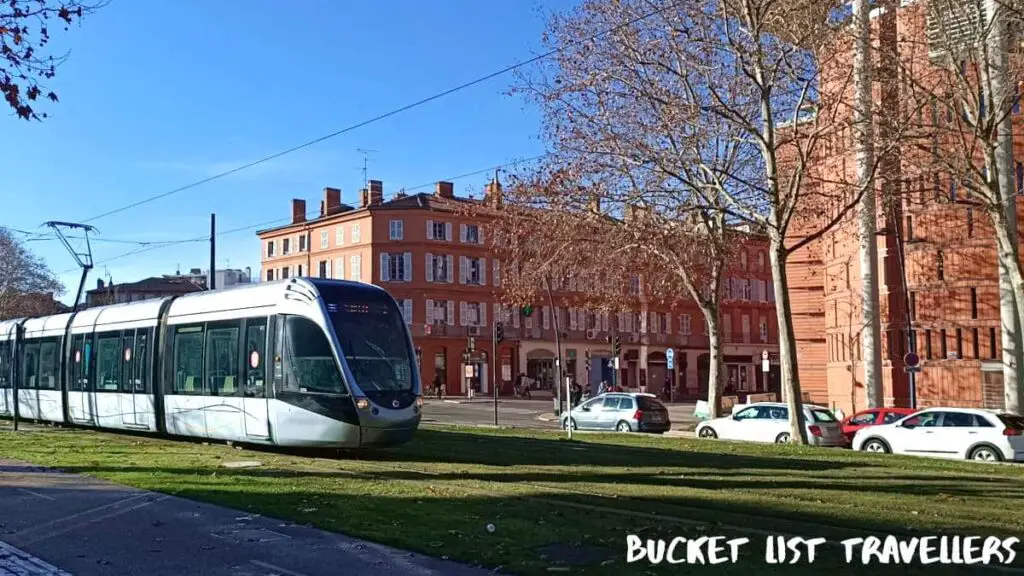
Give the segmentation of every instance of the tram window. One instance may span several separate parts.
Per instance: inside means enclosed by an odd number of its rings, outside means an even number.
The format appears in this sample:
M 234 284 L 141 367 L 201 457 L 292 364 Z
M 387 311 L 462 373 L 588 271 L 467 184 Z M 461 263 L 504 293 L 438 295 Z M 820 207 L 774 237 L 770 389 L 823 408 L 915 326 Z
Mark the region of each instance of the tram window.
M 106 333 L 97 335 L 96 348 L 95 375 L 95 392 L 118 392 L 120 384 L 120 371 L 122 359 L 121 333 Z
M 148 382 L 149 378 L 148 363 L 148 343 L 150 330 L 137 330 L 134 356 L 135 368 L 134 392 L 139 393 L 144 393 L 148 392 Z
M 57 377 L 59 369 L 58 365 L 59 356 L 57 339 L 51 339 L 40 343 L 38 388 L 44 390 L 57 390 L 59 387 L 58 377 Z
M 10 388 L 9 375 L 10 366 L 11 366 L 9 359 L 10 349 L 10 343 L 6 342 L 0 342 L 0 389 Z
M 87 373 L 85 369 L 86 362 L 85 353 L 85 334 L 76 334 L 71 337 L 71 345 L 68 354 L 68 378 L 70 389 L 74 392 L 83 392 L 87 388 L 86 381 Z
M 215 396 L 236 396 L 238 387 L 238 345 L 240 329 L 237 321 L 229 324 L 220 324 L 212 326 L 208 329 L 206 341 L 206 385 L 205 394 Z
M 350 301 L 339 305 L 331 315 L 337 336 L 348 367 L 357 384 L 365 393 L 384 392 L 407 392 L 413 389 L 412 371 L 415 356 L 409 345 L 405 322 L 398 307 L 382 296 L 360 302 Z
M 247 336 L 245 365 L 246 375 L 244 395 L 253 398 L 265 398 L 266 371 L 265 366 L 267 335 L 267 322 L 265 318 L 247 320 Z
M 181 326 L 176 329 L 174 337 L 174 367 L 175 371 L 174 386 L 174 394 L 185 395 L 201 395 L 203 392 L 202 387 L 204 328 L 201 324 L 191 326 Z
M 123 338 L 121 350 L 121 359 L 122 365 L 121 372 L 120 391 L 124 393 L 132 393 L 134 386 L 134 381 L 137 377 L 135 366 L 135 332 L 132 330 L 126 330 L 123 334 Z
M 285 324 L 285 366 L 283 384 L 283 390 L 293 392 L 347 394 L 337 363 L 334 358 L 330 344 L 324 331 L 312 321 L 306 318 L 295 316 L 284 316 Z
M 22 379 L 21 386 L 27 389 L 32 389 L 37 388 L 38 372 L 38 364 L 40 345 L 38 342 L 34 342 L 25 344 L 24 359 L 24 364 L 22 368 Z

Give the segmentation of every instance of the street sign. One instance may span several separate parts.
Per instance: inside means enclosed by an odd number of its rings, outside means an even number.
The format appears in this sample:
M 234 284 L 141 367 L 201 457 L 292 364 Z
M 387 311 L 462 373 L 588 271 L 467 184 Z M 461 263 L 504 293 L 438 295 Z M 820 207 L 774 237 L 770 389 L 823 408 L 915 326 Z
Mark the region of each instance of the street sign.
M 618 370 L 619 368 L 619 358 L 615 356 L 612 360 L 612 365 L 613 369 Z
M 674 350 L 670 348 L 666 350 L 667 368 L 670 370 L 674 368 Z
M 767 359 L 763 359 L 762 362 L 762 372 L 766 373 L 770 372 L 770 361 Z
M 921 372 L 921 367 L 919 366 L 906 366 L 905 368 L 905 372 L 910 373 L 917 373 Z
M 763 350 L 761 355 L 762 361 L 768 361 L 770 356 L 769 355 L 769 351 L 765 350 Z
M 919 356 L 913 352 L 909 352 L 903 356 L 904 363 L 907 368 L 912 368 L 919 367 L 920 361 Z
M 466 378 L 473 378 L 475 374 L 474 370 L 474 366 L 471 364 L 467 364 L 464 368 L 464 374 Z

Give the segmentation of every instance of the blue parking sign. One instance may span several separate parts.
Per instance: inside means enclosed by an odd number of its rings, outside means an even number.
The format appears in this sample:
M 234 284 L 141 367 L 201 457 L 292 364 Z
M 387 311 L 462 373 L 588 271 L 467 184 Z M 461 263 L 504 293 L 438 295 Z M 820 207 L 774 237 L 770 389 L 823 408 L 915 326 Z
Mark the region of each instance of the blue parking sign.
M 674 350 L 670 348 L 666 350 L 667 369 L 673 369 L 674 365 Z

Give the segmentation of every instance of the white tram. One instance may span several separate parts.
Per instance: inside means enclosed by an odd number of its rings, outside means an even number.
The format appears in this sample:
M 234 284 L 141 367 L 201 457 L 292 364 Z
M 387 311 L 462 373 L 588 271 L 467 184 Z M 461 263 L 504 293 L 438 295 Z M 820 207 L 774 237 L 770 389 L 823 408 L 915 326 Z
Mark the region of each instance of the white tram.
M 74 313 L 0 322 L 0 417 L 14 416 L 16 384 L 18 417 L 24 419 L 106 429 L 295 447 L 354 447 L 394 445 L 410 441 L 421 421 L 421 385 L 411 336 L 394 299 L 378 286 L 343 281 L 295 278 L 276 282 L 82 310 Z

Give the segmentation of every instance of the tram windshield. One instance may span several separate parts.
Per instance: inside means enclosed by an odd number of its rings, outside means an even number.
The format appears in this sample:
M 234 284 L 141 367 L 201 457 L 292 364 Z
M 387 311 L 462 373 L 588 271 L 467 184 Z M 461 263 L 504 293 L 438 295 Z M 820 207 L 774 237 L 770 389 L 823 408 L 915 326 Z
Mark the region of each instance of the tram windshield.
M 328 309 L 344 356 L 357 384 L 366 394 L 408 392 L 413 389 L 413 359 L 409 344 L 404 320 L 397 306 L 385 295 L 366 295 L 360 294 L 341 303 L 328 303 Z

